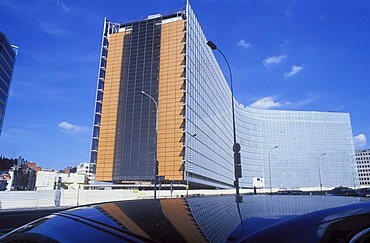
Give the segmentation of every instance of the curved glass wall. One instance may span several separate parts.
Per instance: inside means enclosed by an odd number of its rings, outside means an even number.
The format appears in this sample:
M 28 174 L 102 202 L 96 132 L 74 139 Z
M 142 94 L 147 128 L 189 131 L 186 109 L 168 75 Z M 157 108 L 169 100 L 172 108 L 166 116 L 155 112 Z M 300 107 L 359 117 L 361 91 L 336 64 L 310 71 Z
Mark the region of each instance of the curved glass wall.
M 354 176 L 352 163 L 354 163 L 354 151 L 351 126 L 349 114 L 345 113 L 296 111 L 264 110 L 255 109 L 238 104 L 236 108 L 237 129 L 238 139 L 242 149 L 243 176 L 241 185 L 247 187 L 252 186 L 252 178 L 260 178 L 264 183 L 264 187 L 280 188 L 317 188 L 321 186 L 325 188 L 331 188 L 335 186 L 351 186 L 358 183 L 358 179 Z
M 358 183 L 358 178 L 354 177 L 353 166 L 355 155 L 349 114 L 345 113 L 294 111 L 268 110 L 262 110 L 246 107 L 236 102 L 235 108 L 237 141 L 241 144 L 242 168 L 243 177 L 240 181 L 241 187 L 249 188 L 253 187 L 281 189 L 282 188 L 319 188 L 321 183 L 322 188 L 330 188 L 336 186 L 351 186 Z M 187 10 L 186 81 L 186 126 L 185 161 L 188 161 L 189 181 L 219 187 L 231 187 L 234 181 L 233 142 L 231 102 L 231 91 L 211 49 L 206 44 L 207 40 L 190 6 Z M 189 136 L 194 134 L 198 134 L 193 138 Z

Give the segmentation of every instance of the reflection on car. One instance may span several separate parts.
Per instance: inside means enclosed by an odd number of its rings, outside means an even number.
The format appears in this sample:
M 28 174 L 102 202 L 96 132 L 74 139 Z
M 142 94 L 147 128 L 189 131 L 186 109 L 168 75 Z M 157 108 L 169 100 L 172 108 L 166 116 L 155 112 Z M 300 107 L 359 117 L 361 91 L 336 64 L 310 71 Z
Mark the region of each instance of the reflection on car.
M 361 188 L 355 191 L 359 194 L 359 196 L 364 197 L 370 197 L 370 188 L 368 187 L 366 188 Z
M 305 193 L 303 191 L 299 190 L 281 190 L 277 192 L 277 195 L 305 195 Z
M 359 196 L 359 195 L 354 189 L 347 187 L 339 186 L 341 187 L 336 187 L 333 189 L 327 192 L 327 195 L 334 196 Z
M 352 204 L 345 206 L 332 208 L 321 210 L 306 214 L 293 217 L 289 217 L 270 225 L 237 241 L 240 242 L 310 242 L 370 242 L 370 214 L 369 203 Z M 244 225 L 248 225 L 246 221 Z
M 121 201 L 104 203 L 82 206 L 59 212 L 30 223 L 0 237 L 0 242 L 126 242 L 255 242 L 298 242 L 303 239 L 307 242 L 348 242 L 351 238 L 370 240 L 368 230 L 370 226 L 370 198 L 362 197 L 334 197 L 307 195 L 288 196 L 284 195 L 266 195 L 244 196 L 243 203 L 239 204 L 235 203 L 235 196 L 209 196 L 182 198 L 175 198 Z M 240 206 L 240 215 L 237 207 Z

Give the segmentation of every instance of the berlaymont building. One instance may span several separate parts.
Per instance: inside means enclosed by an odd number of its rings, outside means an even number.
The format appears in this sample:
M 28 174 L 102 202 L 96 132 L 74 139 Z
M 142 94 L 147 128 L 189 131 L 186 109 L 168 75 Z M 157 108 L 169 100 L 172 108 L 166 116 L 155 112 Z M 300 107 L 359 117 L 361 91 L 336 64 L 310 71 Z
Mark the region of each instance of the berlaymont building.
M 285 188 L 331 188 L 335 186 L 359 185 L 357 173 L 354 166 L 355 158 L 350 117 L 348 113 L 268 110 L 260 110 L 245 106 L 234 99 L 228 83 L 211 49 L 207 44 L 207 39 L 190 5 L 187 3 L 186 9 L 169 15 L 153 15 L 141 20 L 124 23 L 116 23 L 105 19 L 104 24 L 95 110 L 91 157 L 91 163 L 96 163 L 96 180 L 117 183 L 149 182 L 154 180 L 157 170 L 159 181 L 170 183 L 189 184 L 191 188 L 230 188 L 234 186 L 233 129 L 232 98 L 235 104 L 236 140 L 241 146 L 242 177 L 239 184 L 243 188 L 259 187 L 276 189 Z

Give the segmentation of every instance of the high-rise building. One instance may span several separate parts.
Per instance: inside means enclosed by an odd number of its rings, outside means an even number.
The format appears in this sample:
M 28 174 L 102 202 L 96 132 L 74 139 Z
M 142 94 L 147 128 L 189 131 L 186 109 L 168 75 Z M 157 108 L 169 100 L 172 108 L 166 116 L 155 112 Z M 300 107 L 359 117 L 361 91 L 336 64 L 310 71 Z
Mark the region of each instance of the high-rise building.
M 2 129 L 5 113 L 5 111 L 9 94 L 11 81 L 15 62 L 16 54 L 16 47 L 12 46 L 7 38 L 4 33 L 0 32 L 0 136 Z
M 368 150 L 360 150 L 356 151 L 356 159 L 357 167 L 355 170 L 356 174 L 355 175 L 359 177 L 360 186 L 369 186 L 370 184 L 370 149 L 366 149 Z M 357 174 L 358 171 L 358 176 Z
M 158 176 L 163 180 L 185 183 L 189 182 L 191 186 L 225 188 L 232 187 L 234 182 L 232 107 L 232 92 L 212 51 L 207 45 L 207 40 L 190 6 L 187 5 L 185 10 L 168 15 L 153 15 L 139 21 L 124 23 L 116 23 L 105 20 L 104 25 L 96 101 L 91 158 L 91 163 L 96 163 L 96 180 L 123 183 L 130 181 L 153 180 L 158 159 Z M 260 186 L 278 188 L 298 188 L 318 187 L 328 188 L 339 185 L 352 185 L 353 180 L 351 168 L 355 155 L 349 113 L 260 110 L 244 106 L 235 101 L 236 130 L 237 140 L 241 145 L 242 172 L 243 176 L 240 181 L 241 187 L 253 187 L 258 180 Z

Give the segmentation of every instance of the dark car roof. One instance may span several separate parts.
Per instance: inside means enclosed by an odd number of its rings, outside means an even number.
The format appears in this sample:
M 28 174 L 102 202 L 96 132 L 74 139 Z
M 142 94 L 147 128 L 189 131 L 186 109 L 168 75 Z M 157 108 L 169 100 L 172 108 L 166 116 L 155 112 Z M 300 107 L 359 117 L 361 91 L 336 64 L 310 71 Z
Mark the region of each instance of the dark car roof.
M 303 238 L 305 242 L 346 242 L 362 230 L 370 227 L 370 203 L 358 203 L 344 206 L 321 210 L 303 215 L 289 218 L 272 225 L 260 231 L 254 233 L 244 238 L 241 242 L 300 242 Z
M 365 198 L 312 196 L 306 195 L 289 196 L 283 195 L 259 195 L 255 196 L 244 196 L 244 202 L 240 204 L 240 215 L 235 200 L 234 196 L 195 197 L 153 200 L 140 200 L 113 202 L 80 207 L 57 213 L 30 224 L 22 229 L 14 232 L 6 237 L 12 237 L 16 234 L 25 234 L 30 233 L 60 241 L 77 241 L 81 242 L 92 241 L 105 241 L 110 242 L 126 240 L 173 242 L 224 242 L 228 239 L 242 239 L 267 227 L 291 219 L 298 215 L 302 215 L 320 210 L 361 202 L 366 202 Z M 336 211 L 320 212 L 328 216 Z M 237 230 L 243 226 L 245 229 L 242 234 Z M 299 224 L 299 219 L 296 226 L 305 225 L 303 221 Z M 365 206 L 370 207 L 368 203 L 359 203 Z M 242 225 L 240 217 L 244 220 Z

